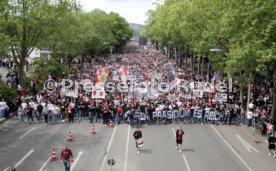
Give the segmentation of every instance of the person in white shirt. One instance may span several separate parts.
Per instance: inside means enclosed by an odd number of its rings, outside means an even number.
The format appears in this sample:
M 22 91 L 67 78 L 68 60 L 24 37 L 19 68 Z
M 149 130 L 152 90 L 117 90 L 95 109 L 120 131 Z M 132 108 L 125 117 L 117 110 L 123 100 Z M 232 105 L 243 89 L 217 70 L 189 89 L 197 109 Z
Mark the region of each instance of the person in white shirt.
M 22 109 L 24 112 L 27 106 L 27 104 L 24 100 L 21 105 L 22 107 Z
M 251 110 L 255 109 L 254 108 L 254 105 L 252 101 L 248 104 L 248 108 Z
M 249 109 L 247 113 L 248 127 L 251 127 L 252 123 L 253 112 Z
M 4 118 L 5 112 L 6 111 L 10 108 L 6 105 L 6 101 L 5 103 L 4 98 L 0 103 L 0 120 L 1 122 Z

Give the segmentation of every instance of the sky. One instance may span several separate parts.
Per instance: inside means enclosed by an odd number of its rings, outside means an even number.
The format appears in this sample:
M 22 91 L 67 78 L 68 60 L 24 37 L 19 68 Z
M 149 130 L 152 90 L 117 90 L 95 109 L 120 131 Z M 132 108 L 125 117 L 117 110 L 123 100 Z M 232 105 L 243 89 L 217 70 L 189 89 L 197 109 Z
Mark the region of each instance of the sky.
M 100 9 L 108 13 L 112 11 L 118 13 L 123 17 L 130 23 L 144 24 L 147 18 L 146 14 L 148 10 L 153 9 L 154 9 L 154 7 L 153 2 L 156 0 L 79 0 L 79 1 L 82 6 L 84 10 L 88 12 L 94 9 Z

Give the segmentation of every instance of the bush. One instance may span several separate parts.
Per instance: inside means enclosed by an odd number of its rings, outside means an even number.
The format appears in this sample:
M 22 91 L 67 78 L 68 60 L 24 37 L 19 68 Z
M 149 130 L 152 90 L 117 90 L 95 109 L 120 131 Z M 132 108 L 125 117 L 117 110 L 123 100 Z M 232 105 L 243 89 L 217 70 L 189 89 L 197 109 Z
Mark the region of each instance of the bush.
M 68 74 L 70 70 L 68 65 L 62 64 L 60 63 L 55 59 L 54 58 L 49 61 L 49 60 L 42 58 L 35 62 L 35 66 L 34 73 L 32 74 L 38 81 L 38 88 L 41 89 L 43 88 L 44 84 L 44 83 L 48 78 L 49 74 L 54 74 L 58 80 L 62 79 L 63 73 L 66 74 Z
M 0 100 L 5 99 L 9 99 L 14 100 L 17 96 L 17 88 L 15 88 L 17 87 L 11 88 L 5 83 L 1 80 L 0 81 Z

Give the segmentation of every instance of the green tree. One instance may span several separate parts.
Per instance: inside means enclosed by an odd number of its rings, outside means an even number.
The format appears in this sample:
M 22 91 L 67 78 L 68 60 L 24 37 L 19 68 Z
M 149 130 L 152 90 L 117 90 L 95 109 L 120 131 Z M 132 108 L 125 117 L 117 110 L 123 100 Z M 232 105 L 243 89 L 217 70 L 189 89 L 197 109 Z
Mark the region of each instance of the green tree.
M 66 13 L 75 8 L 76 2 L 72 0 L 57 1 L 45 0 L 12 0 L 8 1 L 6 0 L 1 3 L 0 19 L 0 23 L 4 25 L 0 28 L 0 33 L 6 36 L 8 41 L 5 47 L 10 49 L 13 58 L 18 67 L 19 79 L 21 84 L 24 84 L 26 78 L 24 68 L 26 64 L 26 58 L 28 57 L 35 47 L 41 47 L 46 46 L 45 42 L 47 42 L 48 38 L 57 30 L 59 26 L 59 22 L 63 20 Z

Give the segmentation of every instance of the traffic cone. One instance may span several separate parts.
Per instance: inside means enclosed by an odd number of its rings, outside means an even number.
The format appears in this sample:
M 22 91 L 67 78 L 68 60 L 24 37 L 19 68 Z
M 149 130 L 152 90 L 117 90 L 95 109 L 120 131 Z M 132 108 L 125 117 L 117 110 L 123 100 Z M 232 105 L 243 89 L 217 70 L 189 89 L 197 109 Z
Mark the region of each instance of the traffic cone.
M 94 135 L 96 134 L 94 125 L 93 125 L 91 130 L 91 134 Z
M 55 148 L 53 148 L 52 151 L 51 161 L 57 161 L 57 158 Z
M 67 143 L 68 142 L 72 142 L 73 141 L 72 132 L 70 131 L 68 135 Z
M 113 123 L 111 119 L 109 121 L 109 128 L 112 128 L 113 127 Z

